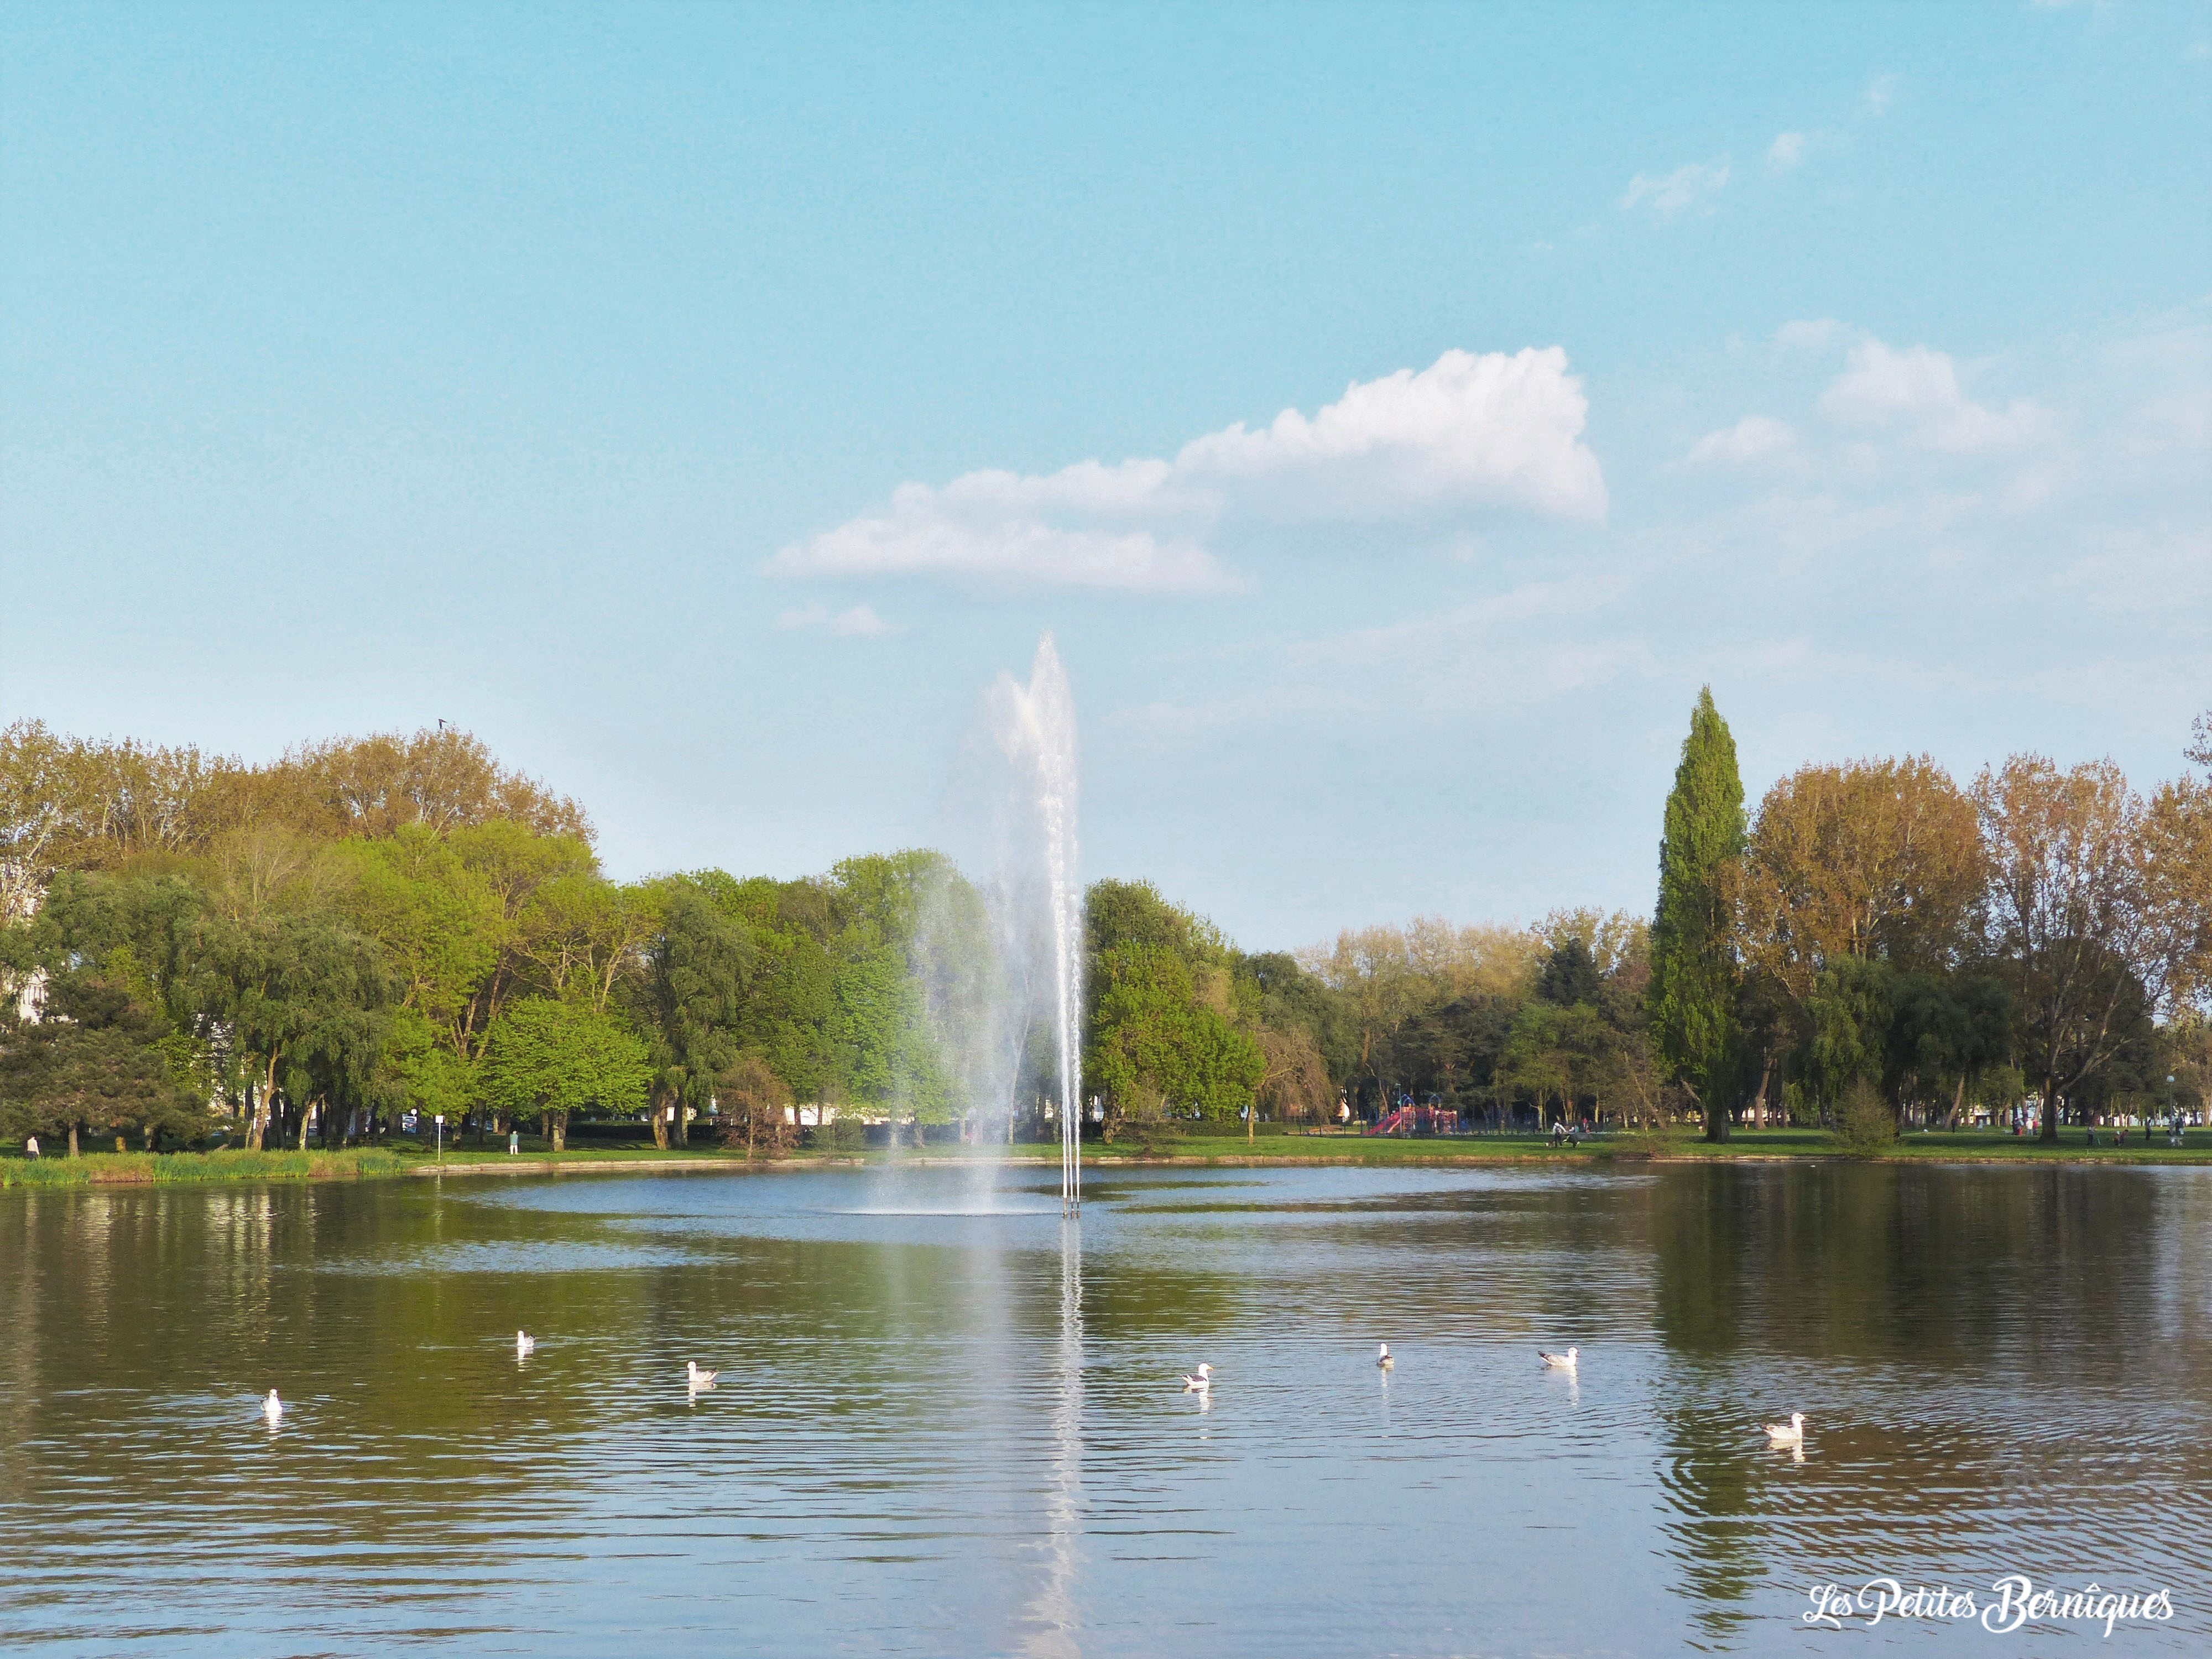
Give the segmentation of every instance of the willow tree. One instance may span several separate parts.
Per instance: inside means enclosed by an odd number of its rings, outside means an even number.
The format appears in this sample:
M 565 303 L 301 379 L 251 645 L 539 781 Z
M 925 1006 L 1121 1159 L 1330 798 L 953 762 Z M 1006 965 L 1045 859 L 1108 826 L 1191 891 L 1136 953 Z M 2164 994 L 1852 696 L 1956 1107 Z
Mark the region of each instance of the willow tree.
M 1674 1079 L 1690 1091 L 1703 1108 L 1708 1140 L 1727 1139 L 1735 1025 L 1735 965 L 1726 890 L 1747 838 L 1744 799 L 1733 738 L 1706 686 L 1701 690 L 1665 810 L 1657 900 L 1651 935 L 1650 1030 L 1660 1056 Z

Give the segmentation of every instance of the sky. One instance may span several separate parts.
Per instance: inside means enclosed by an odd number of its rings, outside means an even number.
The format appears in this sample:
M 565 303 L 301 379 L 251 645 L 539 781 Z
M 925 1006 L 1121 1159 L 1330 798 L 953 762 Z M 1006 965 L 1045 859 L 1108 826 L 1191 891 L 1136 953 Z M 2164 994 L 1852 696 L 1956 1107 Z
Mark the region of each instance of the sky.
M 266 758 L 303 739 L 454 721 L 588 808 L 614 875 L 709 866 L 786 876 L 957 834 L 988 686 L 1054 635 L 1081 720 L 1083 872 L 1149 878 L 1256 950 L 1417 915 L 1525 921 L 1571 904 L 1649 910 L 1662 804 L 1700 684 L 1735 732 L 1750 799 L 1802 763 L 1924 751 L 1962 780 L 2014 751 L 2118 760 L 2141 787 L 2178 772 L 2191 721 L 2212 696 L 2212 4 L 1965 4 L 1934 6 L 149 7 L 0 7 L 0 719 Z

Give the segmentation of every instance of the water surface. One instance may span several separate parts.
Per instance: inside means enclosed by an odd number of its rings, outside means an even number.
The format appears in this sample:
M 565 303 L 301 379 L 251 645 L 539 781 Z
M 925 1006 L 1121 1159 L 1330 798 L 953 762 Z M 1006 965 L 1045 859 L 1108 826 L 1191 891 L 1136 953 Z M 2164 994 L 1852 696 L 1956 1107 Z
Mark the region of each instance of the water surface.
M 1795 1165 L 1585 1173 L 1415 1170 L 1166 1170 L 1093 1176 L 1079 1224 L 1062 1224 L 1049 1172 L 1007 1173 L 983 1214 L 971 1175 L 939 1170 L 624 1176 L 0 1194 L 0 1643 L 70 1654 L 222 1655 L 800 1653 L 1407 1655 L 1935 1650 L 2203 1652 L 2212 1642 L 2212 1171 Z M 1979 1589 L 2014 1571 L 2045 1583 L 2171 1590 L 2170 1624 L 1987 1633 L 1923 1622 L 1832 1632 L 1802 1626 L 1808 1584 L 1887 1577 Z M 1757 1425 L 1796 1408 L 1812 1420 L 1803 1458 L 1768 1450 Z M 1535 1347 L 1580 1347 L 1578 1376 L 1543 1372 Z M 1177 1379 L 1202 1359 L 1217 1369 L 1210 1401 L 1183 1394 Z M 686 1392 L 685 1359 L 721 1369 L 711 1392 Z M 272 1385 L 290 1405 L 273 1433 L 257 1408 Z

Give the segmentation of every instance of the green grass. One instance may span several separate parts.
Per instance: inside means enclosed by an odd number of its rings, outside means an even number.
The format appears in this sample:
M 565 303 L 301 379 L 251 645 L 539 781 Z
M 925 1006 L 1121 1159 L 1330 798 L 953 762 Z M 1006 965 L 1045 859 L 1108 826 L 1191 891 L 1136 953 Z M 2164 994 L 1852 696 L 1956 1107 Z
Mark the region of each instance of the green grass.
M 208 1153 L 88 1153 L 76 1158 L 46 1157 L 34 1161 L 15 1156 L 0 1160 L 0 1187 L 58 1187 L 161 1184 L 182 1182 L 360 1178 L 400 1174 L 408 1161 L 389 1149 L 363 1148 L 342 1151 L 222 1151 Z

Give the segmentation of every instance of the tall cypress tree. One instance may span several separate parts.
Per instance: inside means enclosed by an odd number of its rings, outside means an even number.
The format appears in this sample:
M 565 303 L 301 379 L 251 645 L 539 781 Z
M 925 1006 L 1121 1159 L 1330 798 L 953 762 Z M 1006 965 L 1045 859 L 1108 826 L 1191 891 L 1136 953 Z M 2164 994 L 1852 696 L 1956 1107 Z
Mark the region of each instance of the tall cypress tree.
M 1652 1033 L 1661 1059 L 1675 1079 L 1691 1090 L 1704 1109 L 1707 1139 L 1728 1139 L 1735 1034 L 1735 977 L 1730 929 L 1720 891 L 1723 872 L 1743 851 L 1746 832 L 1744 799 L 1732 734 L 1718 714 L 1708 686 L 1701 690 L 1665 811 L 1657 902 L 1651 935 L 1651 975 L 1649 990 Z

